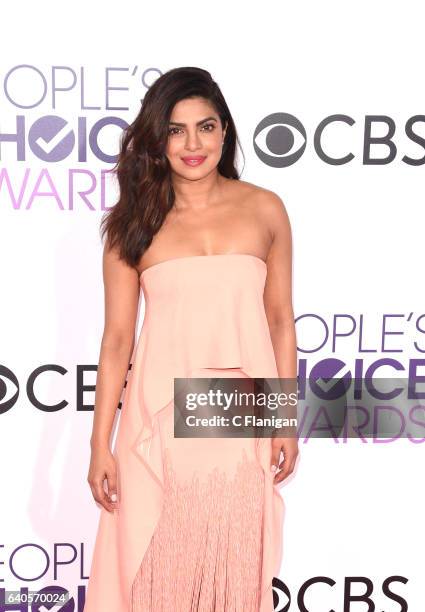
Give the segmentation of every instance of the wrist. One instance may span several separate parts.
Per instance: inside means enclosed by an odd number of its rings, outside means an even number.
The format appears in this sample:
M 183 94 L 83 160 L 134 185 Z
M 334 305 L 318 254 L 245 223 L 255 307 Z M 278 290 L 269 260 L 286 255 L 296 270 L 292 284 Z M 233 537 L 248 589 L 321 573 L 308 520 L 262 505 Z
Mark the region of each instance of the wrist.
M 95 450 L 104 449 L 109 449 L 109 440 L 104 437 L 91 437 L 90 442 L 90 446 L 92 450 L 95 449 Z

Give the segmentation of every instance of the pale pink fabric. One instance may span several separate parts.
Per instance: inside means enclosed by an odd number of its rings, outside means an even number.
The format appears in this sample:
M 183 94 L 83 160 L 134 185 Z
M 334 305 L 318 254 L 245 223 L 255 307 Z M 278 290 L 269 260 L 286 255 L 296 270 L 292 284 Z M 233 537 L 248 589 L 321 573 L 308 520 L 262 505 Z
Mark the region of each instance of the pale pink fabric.
M 207 377 L 206 369 L 237 369 L 243 377 L 274 377 L 278 376 L 263 300 L 263 293 L 267 270 L 266 264 L 258 257 L 246 253 L 175 258 L 155 265 L 145 270 L 140 279 L 146 302 L 145 318 L 133 356 L 122 408 L 114 452 L 118 468 L 118 492 L 119 508 L 110 514 L 102 508 L 95 545 L 83 612 L 143 612 L 132 599 L 132 589 L 140 599 L 146 574 L 138 570 L 149 567 L 149 557 L 154 551 L 154 542 L 172 525 L 166 518 L 165 500 L 176 504 L 180 496 L 172 496 L 170 475 L 178 473 L 178 491 L 184 490 L 185 474 L 189 483 L 198 465 L 205 476 L 200 483 L 201 487 L 214 475 L 222 474 L 222 479 L 209 480 L 209 487 L 220 482 L 221 492 L 226 491 L 228 503 L 233 503 L 226 484 L 236 488 L 238 480 L 232 481 L 242 458 L 249 465 L 258 465 L 262 472 L 253 468 L 241 483 L 254 493 L 257 484 L 261 489 L 262 501 L 261 513 L 253 494 L 250 515 L 262 518 L 259 582 L 259 612 L 273 612 L 272 580 L 280 570 L 282 547 L 283 501 L 270 470 L 271 442 L 269 438 L 234 439 L 210 439 L 167 439 L 173 452 L 171 456 L 164 450 L 164 425 L 173 413 L 174 378 Z M 255 531 L 247 557 L 252 559 L 258 552 Z M 207 581 L 203 588 L 204 602 L 211 598 L 212 585 Z M 216 612 L 237 612 L 239 607 L 221 607 L 218 600 Z M 227 451 L 228 462 L 223 464 L 223 455 L 217 449 L 232 442 Z M 235 491 L 236 506 L 246 502 L 247 496 Z M 220 530 L 220 525 L 209 518 L 209 528 Z M 189 455 L 176 452 L 186 442 Z M 244 580 L 247 574 L 238 574 L 235 567 L 234 580 Z M 199 600 L 199 610 L 209 610 L 208 605 Z M 229 582 L 234 594 L 242 590 Z M 175 585 L 164 583 L 164 589 L 173 589 Z M 202 527 L 201 521 L 194 532 L 194 538 Z M 238 561 L 244 563 L 243 549 Z
M 158 428 L 162 443 L 164 472 L 164 497 L 162 514 L 133 585 L 132 612 L 254 612 L 258 612 L 261 593 L 262 525 L 264 498 L 264 474 L 256 454 L 257 441 L 253 438 L 232 438 L 212 437 L 212 430 L 207 431 L 209 438 L 174 438 L 174 408 L 171 403 L 169 407 L 158 415 Z M 247 377 L 240 369 L 204 369 L 205 378 Z M 249 384 L 243 390 L 252 393 L 255 387 Z M 227 390 L 235 389 L 233 384 Z

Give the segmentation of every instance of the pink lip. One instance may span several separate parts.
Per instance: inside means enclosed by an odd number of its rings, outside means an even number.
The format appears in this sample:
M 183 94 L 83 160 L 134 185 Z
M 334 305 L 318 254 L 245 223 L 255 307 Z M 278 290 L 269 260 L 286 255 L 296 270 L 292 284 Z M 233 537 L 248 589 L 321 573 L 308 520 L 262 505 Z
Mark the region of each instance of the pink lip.
M 186 156 L 181 158 L 184 163 L 191 166 L 196 166 L 202 163 L 206 158 L 206 156 Z

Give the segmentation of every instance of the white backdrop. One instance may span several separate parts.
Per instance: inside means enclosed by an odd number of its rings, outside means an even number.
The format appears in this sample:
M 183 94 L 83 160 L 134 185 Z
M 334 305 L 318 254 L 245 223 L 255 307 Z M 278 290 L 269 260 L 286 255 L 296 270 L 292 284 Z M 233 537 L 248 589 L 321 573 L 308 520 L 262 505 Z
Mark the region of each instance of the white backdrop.
M 407 377 L 412 360 L 420 360 L 418 372 L 424 373 L 425 330 L 423 276 L 425 116 L 423 66 L 423 4 L 419 2 L 310 2 L 215 3 L 201 6 L 198 2 L 145 4 L 76 2 L 71 5 L 43 2 L 33 6 L 8 3 L 3 9 L 0 64 L 0 171 L 1 259 L 0 452 L 2 499 L 0 514 L 0 589 L 35 591 L 54 586 L 69 591 L 74 600 L 66 610 L 82 610 L 99 512 L 87 483 L 95 373 L 103 327 L 103 292 L 99 222 L 105 208 L 114 204 L 115 186 L 106 178 L 102 194 L 102 174 L 113 166 L 89 145 L 89 135 L 105 119 L 131 122 L 148 87 L 160 73 L 177 66 L 199 66 L 209 70 L 222 88 L 236 123 L 246 162 L 241 178 L 277 192 L 284 201 L 291 220 L 294 244 L 294 305 L 300 360 L 306 360 L 307 372 L 322 359 L 339 358 L 347 371 L 360 359 L 366 367 L 385 357 L 395 359 L 404 369 L 396 375 Z M 376 611 L 424 611 L 424 530 L 423 446 L 403 439 L 381 445 L 352 439 L 346 443 L 329 440 L 301 440 L 298 470 L 280 489 L 285 502 L 284 553 L 280 575 L 282 590 L 279 610 L 318 612 L 364 612 L 373 606 L 348 600 L 348 577 L 362 577 L 363 583 L 352 586 L 352 594 L 364 593 L 368 580 Z M 275 113 L 287 113 L 300 121 L 306 132 L 306 149 L 298 160 L 277 168 L 257 156 L 253 143 L 254 130 L 263 119 Z M 394 122 L 395 159 L 382 165 L 363 161 L 366 118 L 373 115 Z M 315 150 L 314 134 L 322 119 L 343 114 L 352 120 L 334 121 L 323 132 L 320 144 L 329 157 L 353 156 L 345 165 L 328 164 Z M 101 128 L 96 142 L 104 155 L 116 155 L 120 123 Z M 385 159 L 391 152 L 386 144 L 371 144 L 370 157 Z M 389 126 L 375 119 L 371 136 L 385 136 Z M 332 326 L 336 314 L 339 332 L 355 330 L 332 343 Z M 409 139 L 404 126 L 415 115 L 422 115 L 412 128 L 418 137 Z M 399 577 L 389 588 L 399 599 L 384 594 L 384 580 Z M 323 328 L 316 317 L 321 317 L 331 332 L 322 348 Z M 307 589 L 303 605 L 296 599 L 307 582 L 319 580 Z M 274 132 L 275 142 L 284 142 L 288 127 Z M 398 333 L 382 338 L 385 314 L 387 330 Z M 381 368 L 380 376 L 394 376 L 393 369 Z M 297 135 L 291 154 L 305 141 Z M 406 164 L 404 156 L 420 161 Z

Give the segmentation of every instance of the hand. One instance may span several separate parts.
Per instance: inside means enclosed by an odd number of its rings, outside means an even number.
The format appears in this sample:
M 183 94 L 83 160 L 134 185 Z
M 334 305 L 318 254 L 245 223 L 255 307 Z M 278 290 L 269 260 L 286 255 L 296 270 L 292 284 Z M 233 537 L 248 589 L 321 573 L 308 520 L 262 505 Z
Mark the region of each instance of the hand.
M 93 447 L 91 451 L 91 458 L 88 476 L 87 478 L 95 501 L 102 505 L 107 511 L 111 512 L 116 509 L 118 504 L 117 500 L 117 478 L 116 461 L 109 447 Z M 103 485 L 105 478 L 107 482 L 107 493 Z
M 281 482 L 289 475 L 293 472 L 296 460 L 299 452 L 298 447 L 298 439 L 295 437 L 290 437 L 286 438 L 272 438 L 272 449 L 271 466 L 276 466 L 281 471 L 277 471 L 274 478 L 274 484 L 277 484 Z M 283 461 L 279 464 L 280 454 L 282 452 L 284 457 Z

